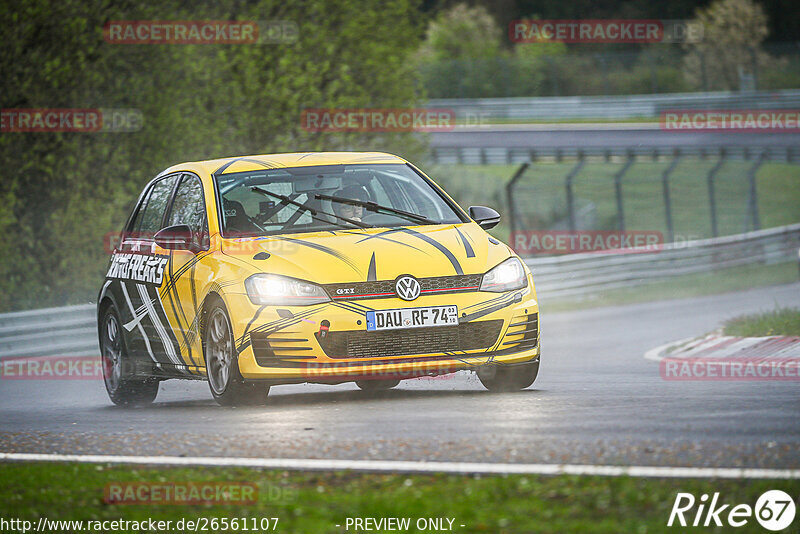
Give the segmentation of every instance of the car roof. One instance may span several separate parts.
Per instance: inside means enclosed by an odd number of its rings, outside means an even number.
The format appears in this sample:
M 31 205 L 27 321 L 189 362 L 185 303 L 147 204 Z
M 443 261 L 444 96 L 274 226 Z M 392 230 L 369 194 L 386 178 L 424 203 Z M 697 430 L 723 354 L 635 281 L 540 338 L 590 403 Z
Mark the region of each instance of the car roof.
M 241 156 L 179 164 L 165 170 L 162 174 L 183 170 L 201 170 L 210 175 L 217 174 L 226 174 L 258 170 L 321 165 L 348 164 L 359 164 L 372 163 L 376 164 L 395 163 L 407 163 L 404 159 L 391 154 L 379 152 L 303 152 L 299 153 L 293 153 Z

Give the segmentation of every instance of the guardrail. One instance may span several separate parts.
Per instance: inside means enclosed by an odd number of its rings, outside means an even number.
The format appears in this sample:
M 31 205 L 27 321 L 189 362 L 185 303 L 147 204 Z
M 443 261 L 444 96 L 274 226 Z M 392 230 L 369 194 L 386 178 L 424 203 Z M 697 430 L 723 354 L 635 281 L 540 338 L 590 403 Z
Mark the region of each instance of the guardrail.
M 479 147 L 453 146 L 435 146 L 431 148 L 432 162 L 440 164 L 464 164 L 469 165 L 510 164 L 550 160 L 557 161 L 583 159 L 592 159 L 609 161 L 620 158 L 659 158 L 681 156 L 695 156 L 704 158 L 721 157 L 737 160 L 749 160 L 763 158 L 764 160 L 795 163 L 800 163 L 800 147 L 792 146 L 732 146 L 698 145 L 681 146 L 643 146 L 633 147 L 627 146 L 609 147 L 605 146 L 589 147 L 564 146 L 560 147 Z
M 0 314 L 0 359 L 10 357 L 63 356 L 78 356 L 99 354 L 96 320 L 96 305 L 89 304 L 11 313 Z
M 589 253 L 525 259 L 534 274 L 540 298 L 549 299 L 591 294 L 614 288 L 639 285 L 653 280 L 700 272 L 707 272 L 734 266 L 759 263 L 770 264 L 783 262 L 796 258 L 800 242 L 800 224 L 796 224 L 738 235 L 666 245 L 658 252 L 622 254 Z M 0 314 L 0 358 L 46 356 L 51 355 L 66 356 L 99 355 L 94 304 L 11 313 Z
M 541 120 L 583 118 L 626 119 L 659 116 L 662 111 L 680 109 L 686 110 L 697 109 L 800 109 L 800 89 L 770 91 L 686 93 L 614 96 L 548 97 L 460 99 L 433 99 L 426 104 L 430 108 L 446 108 L 454 110 L 457 118 L 465 121 L 477 118 L 507 120 Z
M 754 264 L 774 264 L 796 259 L 800 248 L 800 224 L 786 226 L 716 238 L 667 244 L 656 251 L 624 253 L 622 251 L 586 253 L 525 259 L 526 263 L 532 270 L 539 295 L 545 298 L 557 298 L 581 296 L 615 288 L 636 286 L 655 280 L 702 272 L 711 272 L 729 267 Z

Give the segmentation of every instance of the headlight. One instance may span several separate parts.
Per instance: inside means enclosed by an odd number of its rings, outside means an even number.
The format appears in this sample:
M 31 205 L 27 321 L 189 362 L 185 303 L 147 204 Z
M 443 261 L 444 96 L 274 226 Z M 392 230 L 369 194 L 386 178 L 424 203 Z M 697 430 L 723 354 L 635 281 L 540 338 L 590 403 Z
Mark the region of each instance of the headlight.
M 257 305 L 305 305 L 316 304 L 330 301 L 329 297 L 322 287 L 312 283 L 283 276 L 267 274 L 255 274 L 245 280 L 245 287 L 251 301 Z
M 512 257 L 498 265 L 486 273 L 483 277 L 480 288 L 481 291 L 498 292 L 504 292 L 523 288 L 527 286 L 527 277 L 521 261 L 517 257 Z

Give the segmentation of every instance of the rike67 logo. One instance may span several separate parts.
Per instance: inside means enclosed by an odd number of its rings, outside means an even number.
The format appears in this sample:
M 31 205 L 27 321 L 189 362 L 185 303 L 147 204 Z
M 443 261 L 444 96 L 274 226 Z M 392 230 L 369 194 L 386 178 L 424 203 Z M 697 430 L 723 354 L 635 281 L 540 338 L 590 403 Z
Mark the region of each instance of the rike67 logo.
M 795 518 L 796 506 L 792 497 L 784 491 L 778 490 L 768 490 L 760 496 L 753 507 L 747 504 L 739 504 L 733 505 L 721 502 L 719 493 L 715 492 L 709 500 L 709 494 L 703 494 L 698 501 L 692 493 L 678 493 L 675 500 L 667 523 L 667 527 L 678 526 L 685 527 L 689 526 L 698 527 L 741 527 L 746 525 L 755 517 L 756 521 L 764 528 L 771 531 L 781 531 L 790 526 Z

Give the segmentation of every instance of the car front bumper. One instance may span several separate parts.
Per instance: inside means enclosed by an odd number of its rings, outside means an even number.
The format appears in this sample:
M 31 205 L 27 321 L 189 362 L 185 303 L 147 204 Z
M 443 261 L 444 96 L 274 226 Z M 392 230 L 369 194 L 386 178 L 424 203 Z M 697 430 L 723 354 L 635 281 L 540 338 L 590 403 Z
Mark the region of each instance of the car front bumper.
M 230 294 L 226 296 L 235 336 L 240 372 L 245 379 L 273 381 L 277 383 L 304 382 L 339 382 L 360 379 L 398 379 L 445 374 L 490 364 L 516 364 L 539 359 L 538 305 L 531 280 L 526 289 L 503 293 L 471 292 L 423 296 L 410 303 L 396 298 L 340 301 L 309 306 L 254 306 L 245 294 Z M 366 332 L 366 311 L 456 304 L 459 311 L 459 325 L 436 327 Z

